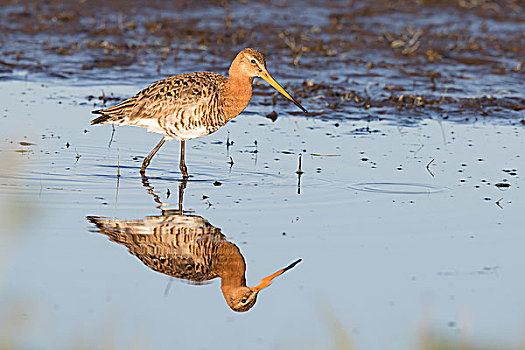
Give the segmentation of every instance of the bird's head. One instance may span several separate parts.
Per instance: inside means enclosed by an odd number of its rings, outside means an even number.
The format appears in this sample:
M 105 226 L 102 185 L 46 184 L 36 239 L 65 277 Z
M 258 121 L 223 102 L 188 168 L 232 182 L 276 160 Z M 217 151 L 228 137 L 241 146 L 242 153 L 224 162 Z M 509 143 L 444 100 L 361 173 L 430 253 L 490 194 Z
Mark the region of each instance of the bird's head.
M 252 308 L 256 301 L 258 293 L 263 289 L 271 285 L 272 280 L 292 268 L 302 260 L 298 259 L 286 267 L 268 276 L 263 278 L 257 286 L 253 287 L 241 286 L 228 288 L 230 287 L 223 285 L 222 290 L 225 300 L 233 311 L 240 312 L 245 312 Z
M 288 99 L 300 108 L 303 112 L 308 113 L 306 109 L 300 104 L 271 76 L 266 67 L 266 62 L 262 53 L 256 49 L 250 48 L 244 48 L 237 56 L 234 61 L 235 65 L 233 63 L 231 68 L 235 67 L 235 69 L 240 71 L 242 74 L 251 78 L 258 77 L 263 79 Z M 230 70 L 230 76 L 234 73 Z
M 252 288 L 245 286 L 240 287 L 229 290 L 222 290 L 226 301 L 232 310 L 238 312 L 243 312 L 247 311 L 252 308 L 256 301 L 258 293 L 258 291 L 256 291 Z

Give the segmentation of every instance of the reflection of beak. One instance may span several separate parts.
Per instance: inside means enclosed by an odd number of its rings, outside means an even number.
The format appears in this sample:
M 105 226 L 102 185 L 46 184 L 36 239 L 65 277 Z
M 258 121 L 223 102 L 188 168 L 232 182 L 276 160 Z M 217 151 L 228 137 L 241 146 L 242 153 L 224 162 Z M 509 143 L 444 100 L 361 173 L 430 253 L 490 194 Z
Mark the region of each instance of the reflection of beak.
M 269 286 L 274 278 L 277 277 L 282 274 L 288 270 L 289 270 L 303 260 L 299 259 L 297 260 L 286 267 L 278 271 L 273 274 L 262 279 L 260 283 L 255 287 L 252 288 L 253 291 L 257 293 L 261 290 Z
M 277 82 L 268 72 L 268 71 L 264 70 L 260 76 L 260 77 L 266 81 L 273 87 L 300 108 L 303 112 L 308 113 L 308 111 L 300 104 L 283 88 Z

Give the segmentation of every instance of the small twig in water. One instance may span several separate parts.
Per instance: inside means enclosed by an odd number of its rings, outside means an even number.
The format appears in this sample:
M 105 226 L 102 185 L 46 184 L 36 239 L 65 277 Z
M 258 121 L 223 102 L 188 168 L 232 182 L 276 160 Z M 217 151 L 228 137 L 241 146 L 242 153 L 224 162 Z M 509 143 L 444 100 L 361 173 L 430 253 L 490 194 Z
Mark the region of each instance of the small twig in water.
M 298 160 L 299 164 L 298 165 L 298 169 L 296 172 L 296 173 L 298 176 L 297 190 L 297 194 L 301 194 L 301 187 L 300 189 L 301 183 L 301 176 L 302 176 L 304 172 L 302 170 L 302 154 L 299 154 L 299 158 Z
M 119 186 L 120 181 L 120 177 L 118 175 L 117 178 L 116 188 L 115 203 L 115 208 L 118 202 Z
M 75 149 L 76 155 L 76 160 L 75 164 L 77 164 L 81 156 Z
M 114 136 L 115 132 L 116 129 L 114 124 L 112 124 L 112 131 L 110 139 L 108 144 L 108 148 L 110 148 L 113 141 Z
M 296 174 L 300 175 L 303 174 L 302 167 L 302 154 L 299 154 L 298 165 L 298 171 L 297 169 Z
M 230 141 L 230 133 L 228 130 L 228 137 L 227 135 L 226 146 L 228 152 L 229 150 L 230 146 L 233 145 L 233 141 Z
M 431 174 L 432 177 L 434 177 L 434 175 L 431 171 L 429 167 L 430 167 L 430 166 L 435 160 L 435 158 L 433 158 L 426 166 L 427 171 Z
M 119 154 L 119 148 L 117 148 L 117 176 L 119 179 L 120 175 L 120 169 Z
M 119 153 L 119 148 L 117 148 L 117 179 L 116 190 L 115 203 L 115 207 L 118 201 L 119 186 L 120 180 L 120 170 Z
M 512 93 L 510 91 L 506 90 L 502 90 L 497 92 L 493 95 L 492 95 L 493 97 L 496 96 L 504 94 L 507 94 Z
M 293 61 L 293 63 L 296 67 L 299 63 L 299 61 L 303 54 L 303 53 L 302 49 L 295 57 Z
M 448 85 L 447 88 L 446 86 L 443 94 L 440 100 L 439 104 L 440 104 L 445 100 L 445 96 L 446 96 L 448 89 Z

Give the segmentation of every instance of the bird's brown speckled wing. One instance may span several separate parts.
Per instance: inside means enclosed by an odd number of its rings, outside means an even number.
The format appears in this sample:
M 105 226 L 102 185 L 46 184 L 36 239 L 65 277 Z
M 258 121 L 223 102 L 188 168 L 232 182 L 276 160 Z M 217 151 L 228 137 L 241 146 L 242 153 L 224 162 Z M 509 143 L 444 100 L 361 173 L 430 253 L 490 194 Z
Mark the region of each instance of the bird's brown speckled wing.
M 213 226 L 206 220 L 200 216 L 188 215 L 170 215 L 168 216 L 153 216 L 147 217 L 143 220 L 121 220 L 96 217 L 88 217 L 88 220 L 95 224 L 100 232 L 108 236 L 110 240 L 126 246 L 129 250 L 130 254 L 134 255 L 147 266 L 156 271 L 194 283 L 203 283 L 217 277 L 215 265 L 218 244 L 227 241 L 219 229 Z
M 205 135 L 214 131 L 225 123 L 224 119 L 220 112 L 220 94 L 227 79 L 219 74 L 208 72 L 198 72 L 169 77 L 156 82 L 147 87 L 131 97 L 114 106 L 95 112 L 105 116 L 94 120 L 106 117 L 102 122 L 116 123 L 123 125 L 134 125 L 147 127 L 149 131 L 163 133 L 170 137 L 178 139 L 188 139 Z

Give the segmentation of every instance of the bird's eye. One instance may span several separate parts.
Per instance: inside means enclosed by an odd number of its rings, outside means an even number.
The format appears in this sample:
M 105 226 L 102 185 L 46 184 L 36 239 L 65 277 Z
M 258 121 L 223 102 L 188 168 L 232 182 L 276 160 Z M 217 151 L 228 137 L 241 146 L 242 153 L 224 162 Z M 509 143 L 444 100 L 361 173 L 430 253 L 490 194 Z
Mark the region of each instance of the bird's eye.
M 250 63 L 251 61 L 251 64 L 255 64 L 254 65 L 256 64 L 256 60 L 255 59 L 251 59 Z
M 241 301 L 242 304 L 245 304 L 247 301 L 246 297 L 245 299 L 244 297 Z

